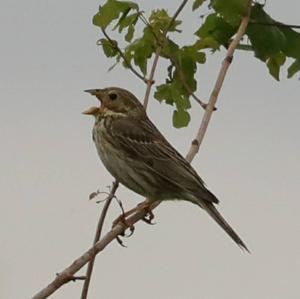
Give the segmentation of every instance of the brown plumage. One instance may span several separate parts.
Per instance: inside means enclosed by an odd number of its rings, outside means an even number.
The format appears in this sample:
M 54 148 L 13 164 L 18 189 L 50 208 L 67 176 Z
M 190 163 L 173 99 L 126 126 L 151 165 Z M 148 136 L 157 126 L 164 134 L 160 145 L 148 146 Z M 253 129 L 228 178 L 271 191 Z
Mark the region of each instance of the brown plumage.
M 121 183 L 135 192 L 151 199 L 160 201 L 177 199 L 189 201 L 203 208 L 228 234 L 241 248 L 248 250 L 244 243 L 220 214 L 214 205 L 219 202 L 215 195 L 207 189 L 203 181 L 193 168 L 164 137 L 149 119 L 143 107 L 134 95 L 128 91 L 117 87 L 112 87 L 103 89 L 94 89 L 85 91 L 99 98 L 101 107 L 92 107 L 83 113 L 95 116 L 95 124 L 93 130 L 93 138 L 99 155 L 103 163 L 110 173 Z

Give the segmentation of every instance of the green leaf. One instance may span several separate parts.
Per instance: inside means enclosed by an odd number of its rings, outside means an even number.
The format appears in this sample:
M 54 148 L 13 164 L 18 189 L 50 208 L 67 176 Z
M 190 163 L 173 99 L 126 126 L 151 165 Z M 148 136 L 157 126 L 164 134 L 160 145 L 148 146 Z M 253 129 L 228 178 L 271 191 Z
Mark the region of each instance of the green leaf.
M 178 128 L 185 127 L 189 124 L 190 120 L 190 116 L 188 112 L 184 110 L 175 110 L 173 113 L 173 123 L 174 127 Z
M 300 71 L 300 59 L 295 60 L 293 63 L 292 63 L 288 69 L 288 78 L 290 78 L 296 73 L 299 71 Z
M 190 101 L 188 96 L 184 94 L 180 94 L 181 86 L 178 86 L 178 89 L 174 88 L 171 89 L 171 91 L 172 97 L 175 103 L 178 110 L 186 110 L 191 108 L 191 106 Z M 175 85 L 174 83 L 173 86 Z
M 178 31 L 177 26 L 183 23 L 179 20 L 174 20 L 171 25 L 172 17 L 168 15 L 167 11 L 165 9 L 161 9 L 159 10 L 153 10 L 149 18 L 149 22 L 151 26 L 153 31 L 158 35 L 168 29 L 169 32 Z
M 173 58 L 177 53 L 179 49 L 179 47 L 175 42 L 168 38 L 165 38 L 163 44 L 163 46 L 161 52 L 161 56 L 165 58 Z
M 218 13 L 230 24 L 233 26 L 237 26 L 239 23 L 241 18 L 244 14 L 246 10 L 248 0 L 212 0 L 212 6 L 215 10 Z
M 146 56 L 142 46 L 137 48 L 136 47 L 135 53 L 133 59 L 134 59 L 134 63 L 138 66 L 144 75 L 146 75 L 147 71 L 147 56 Z
M 118 21 L 118 23 L 114 26 L 113 30 L 114 30 L 118 27 L 120 27 L 120 25 L 125 19 L 126 21 L 126 18 L 130 10 L 130 8 L 129 8 L 125 10 L 122 14 Z M 121 32 L 120 29 L 119 32 Z
M 208 38 L 212 39 L 222 45 L 227 46 L 230 39 L 235 33 L 236 32 L 236 28 L 232 26 L 228 23 L 222 18 L 216 14 L 215 13 L 213 14 L 209 14 L 204 23 L 195 33 L 197 36 L 203 39 Z
M 195 76 L 197 69 L 197 63 L 204 63 L 206 58 L 204 53 L 200 51 L 202 49 L 198 43 L 191 45 L 185 46 L 181 48 L 171 40 L 167 39 L 163 49 L 164 49 L 163 57 L 170 59 L 171 63 L 168 68 L 168 79 L 166 80 L 166 84 L 160 85 L 157 89 L 155 96 L 159 101 L 165 100 L 169 104 L 173 104 L 175 103 L 178 110 L 185 110 L 190 108 L 190 103 L 189 98 L 190 94 L 196 90 L 197 86 L 197 81 L 195 80 Z
M 248 27 L 247 34 L 251 42 L 256 57 L 265 62 L 267 62 L 267 66 L 272 76 L 277 80 L 279 80 L 279 73 L 281 65 L 286 61 L 286 57 L 296 58 L 294 62 L 288 69 L 288 78 L 292 77 L 295 73 L 299 71 L 300 51 L 300 33 L 297 32 L 287 27 L 281 26 L 281 23 L 275 21 L 263 10 L 263 5 L 255 4 L 252 9 L 251 16 L 251 22 Z M 271 25 L 264 25 L 269 24 Z
M 186 90 L 182 86 L 181 82 L 177 80 L 172 81 L 174 82 L 163 84 L 157 87 L 154 97 L 160 102 L 165 101 L 167 104 L 172 105 L 175 103 L 177 109 L 173 113 L 173 123 L 174 127 L 178 128 L 182 127 L 187 126 L 190 120 L 190 115 L 186 110 L 190 108 L 191 106 L 188 94 Z
M 188 85 L 191 91 L 195 91 L 197 86 L 197 82 L 194 77 L 195 72 L 196 74 L 197 67 L 195 62 L 192 57 L 183 54 L 180 61 L 180 70 L 182 73 L 184 82 Z
M 139 15 L 139 13 L 134 13 L 134 14 L 124 17 L 121 21 L 121 18 L 119 22 L 117 25 L 119 28 L 119 32 L 120 34 L 123 30 L 123 29 L 128 27 L 127 34 L 125 35 L 125 39 L 127 42 L 131 42 L 132 39 L 134 34 L 135 28 L 135 24 L 137 23 Z
M 279 78 L 280 68 L 284 63 L 286 59 L 286 57 L 282 52 L 278 52 L 280 53 L 274 55 L 269 58 L 267 62 L 267 66 L 271 75 L 278 81 L 279 81 Z
M 195 44 L 199 50 L 201 49 L 205 49 L 209 48 L 213 50 L 214 51 L 218 49 L 219 48 L 219 44 L 213 37 L 210 36 L 202 38 L 195 43 Z
M 134 63 L 138 66 L 145 76 L 147 72 L 147 62 L 151 57 L 156 48 L 156 43 L 155 38 L 150 28 L 149 27 L 145 27 L 143 34 L 143 36 L 135 41 L 125 48 L 125 50 L 124 54 L 128 62 L 129 62 L 133 59 Z
M 195 0 L 193 4 L 192 9 L 193 11 L 197 9 L 202 5 L 205 0 Z
M 129 25 L 127 34 L 125 35 L 125 39 L 127 42 L 131 42 L 132 39 L 134 34 L 135 27 L 131 24 L 132 25 Z
M 118 53 L 117 48 L 116 50 L 117 45 L 117 41 L 113 40 L 112 39 L 112 43 L 104 38 L 101 39 L 97 42 L 100 44 L 101 44 L 104 54 L 108 57 L 113 57 L 117 55 Z
M 119 23 L 117 25 L 119 28 L 119 33 L 121 33 L 122 32 L 124 28 L 128 27 L 133 24 L 135 25 L 138 19 L 139 15 L 139 13 L 134 13 L 134 14 L 127 16 L 126 15 L 123 19 L 121 16 Z
M 285 36 L 279 28 L 275 26 L 266 26 L 258 24 L 252 24 L 248 25 L 247 34 L 253 47 L 255 54 L 255 56 L 263 61 L 265 61 L 270 57 L 280 52 L 284 47 L 287 41 Z M 257 4 L 253 6 L 251 14 L 251 18 L 254 22 L 263 23 L 274 23 L 273 19 L 269 15 L 264 12 L 262 5 Z
M 285 35 L 285 39 L 286 41 L 282 49 L 287 56 L 300 59 L 300 33 L 299 33 L 295 31 L 290 28 L 286 27 L 280 27 L 281 32 Z
M 155 90 L 154 97 L 160 102 L 165 101 L 167 104 L 172 105 L 174 104 L 174 101 L 172 93 L 172 85 L 170 84 L 163 84 L 156 87 L 156 92 Z
M 138 6 L 136 3 L 128 1 L 127 1 L 108 0 L 103 6 L 99 8 L 99 12 L 93 17 L 93 24 L 100 27 L 104 29 L 114 20 L 118 18 L 120 14 L 126 14 L 132 9 L 138 10 Z
M 205 53 L 200 51 L 201 50 L 203 49 L 199 43 L 197 41 L 195 44 L 187 46 L 185 46 L 182 48 L 182 52 L 184 56 L 188 56 L 192 58 L 192 60 L 193 60 L 198 63 L 203 64 L 206 62 L 206 57 Z

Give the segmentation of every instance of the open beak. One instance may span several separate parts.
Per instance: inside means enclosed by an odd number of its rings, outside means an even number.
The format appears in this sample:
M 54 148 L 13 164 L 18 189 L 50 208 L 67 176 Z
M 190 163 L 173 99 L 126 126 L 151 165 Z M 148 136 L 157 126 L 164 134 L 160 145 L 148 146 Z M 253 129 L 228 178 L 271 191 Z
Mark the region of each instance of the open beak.
M 100 107 L 91 107 L 86 110 L 81 113 L 87 115 L 92 115 L 94 116 L 100 112 Z
M 95 116 L 101 112 L 101 107 L 91 107 L 89 108 L 83 112 L 81 113 L 87 115 L 91 115 Z M 92 95 L 98 97 L 96 98 L 100 99 L 101 89 L 88 89 L 83 91 L 86 92 Z

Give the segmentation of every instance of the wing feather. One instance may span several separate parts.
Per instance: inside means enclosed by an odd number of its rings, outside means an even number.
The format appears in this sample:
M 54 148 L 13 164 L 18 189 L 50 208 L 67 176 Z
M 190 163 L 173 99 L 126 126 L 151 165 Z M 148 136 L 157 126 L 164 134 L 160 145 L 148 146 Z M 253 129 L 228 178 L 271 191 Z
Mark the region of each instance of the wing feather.
M 128 120 L 124 118 L 115 119 L 112 125 L 112 132 L 119 147 L 125 152 L 140 163 L 142 163 L 148 168 L 149 172 L 153 172 L 158 177 L 160 177 L 174 186 L 183 193 L 187 192 L 191 193 L 200 200 L 206 200 L 210 202 L 218 203 L 218 199 L 206 188 L 203 181 L 192 167 L 182 156 L 163 136 L 148 118 L 140 120 Z

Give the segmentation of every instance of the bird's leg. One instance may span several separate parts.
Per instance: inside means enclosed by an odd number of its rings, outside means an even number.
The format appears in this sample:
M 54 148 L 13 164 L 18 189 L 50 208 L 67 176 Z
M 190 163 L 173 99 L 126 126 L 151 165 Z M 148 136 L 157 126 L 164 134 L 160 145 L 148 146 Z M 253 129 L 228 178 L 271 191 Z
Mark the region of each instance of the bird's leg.
M 127 211 L 129 212 L 125 212 L 121 201 L 117 200 L 119 201 L 117 201 L 121 209 L 122 213 L 122 214 L 113 221 L 112 228 L 113 228 L 120 223 L 125 227 L 124 231 L 118 236 L 116 238 L 117 242 L 123 247 L 126 247 L 123 243 L 120 236 L 125 237 L 130 237 L 134 232 L 135 228 L 133 224 L 127 220 L 127 217 L 133 213 L 131 211 L 134 209 Z M 129 227 L 130 231 L 129 235 L 125 236 L 125 231 L 127 227 L 128 229 Z
M 118 223 L 122 222 L 125 226 L 129 227 L 132 233 L 129 235 L 131 236 L 134 230 L 134 228 L 133 224 L 128 222 L 127 218 L 131 215 L 138 211 L 143 211 L 143 209 L 146 213 L 145 217 L 142 220 L 149 224 L 155 224 L 151 221 L 154 219 L 154 215 L 151 209 L 151 202 L 148 200 L 139 204 L 135 207 L 125 212 L 121 202 L 119 202 L 120 207 L 122 211 L 122 214 L 116 218 L 113 222 L 113 227 L 115 227 Z
M 125 226 L 124 230 L 121 234 L 116 237 L 117 242 L 123 247 L 126 247 L 123 242 L 121 238 L 122 237 L 127 237 L 127 238 L 131 236 L 134 232 L 135 228 L 133 224 L 134 223 L 129 222 L 126 218 L 124 214 L 121 214 L 113 223 L 113 228 L 117 225 L 121 223 L 124 227 Z M 129 228 L 130 232 L 128 235 L 125 235 L 125 232 L 126 228 Z
M 121 206 L 122 214 L 116 218 L 113 222 L 112 228 L 113 227 L 114 227 L 121 222 L 122 223 L 126 226 L 129 227 L 132 232 L 134 231 L 134 227 L 133 224 L 128 222 L 127 217 L 133 214 L 136 210 L 136 208 L 134 208 L 130 210 L 125 212 L 124 210 L 121 202 L 119 202 L 120 208 Z M 132 234 L 133 233 L 129 234 L 132 235 Z
M 112 226 L 113 228 L 120 223 L 124 225 L 126 230 L 126 228 L 130 228 L 130 234 L 126 236 L 125 235 L 125 229 L 121 235 L 119 236 L 126 237 L 130 237 L 134 232 L 135 228 L 133 224 L 127 219 L 130 215 L 134 214 L 135 212 L 142 211 L 146 212 L 145 216 L 141 219 L 145 222 L 152 225 L 156 223 L 151 222 L 154 218 L 154 215 L 151 209 L 151 201 L 147 200 L 146 201 L 139 204 L 135 207 L 125 212 L 122 204 L 119 200 L 118 202 L 122 211 L 122 214 L 115 219 Z M 118 236 L 116 239 L 121 246 L 126 247 L 120 237 Z

